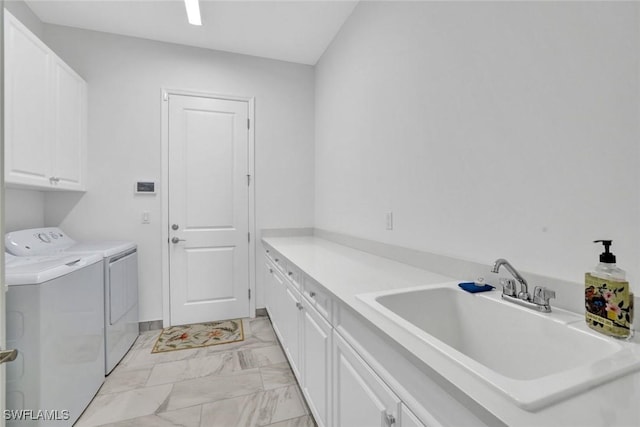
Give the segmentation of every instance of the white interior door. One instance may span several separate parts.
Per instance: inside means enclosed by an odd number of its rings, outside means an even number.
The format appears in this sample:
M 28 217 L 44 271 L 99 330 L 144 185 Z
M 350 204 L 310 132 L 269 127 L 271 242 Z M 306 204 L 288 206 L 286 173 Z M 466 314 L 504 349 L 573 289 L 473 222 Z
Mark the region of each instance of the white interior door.
M 249 316 L 249 197 L 248 176 L 249 164 L 248 102 L 170 94 L 169 99 L 168 139 L 169 165 L 169 250 L 170 324 L 176 325 Z

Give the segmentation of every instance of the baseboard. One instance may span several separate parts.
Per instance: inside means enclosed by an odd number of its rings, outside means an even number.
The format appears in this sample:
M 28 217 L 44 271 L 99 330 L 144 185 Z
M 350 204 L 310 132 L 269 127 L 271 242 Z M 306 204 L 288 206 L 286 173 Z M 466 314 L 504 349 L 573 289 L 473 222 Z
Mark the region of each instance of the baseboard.
M 310 236 L 314 234 L 314 229 L 310 227 L 304 228 L 294 228 L 260 229 L 261 237 L 287 237 L 306 236 Z
M 156 321 L 151 321 L 139 322 L 139 332 L 141 333 L 154 330 L 158 330 L 163 329 L 163 324 L 162 320 L 154 320 Z

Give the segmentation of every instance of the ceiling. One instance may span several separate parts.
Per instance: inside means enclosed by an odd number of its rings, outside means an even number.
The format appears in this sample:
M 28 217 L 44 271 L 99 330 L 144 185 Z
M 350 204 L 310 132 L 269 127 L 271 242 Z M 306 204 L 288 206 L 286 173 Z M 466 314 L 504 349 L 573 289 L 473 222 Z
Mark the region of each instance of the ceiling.
M 238 0 L 232 1 L 200 0 L 200 5 L 203 25 L 199 27 L 188 24 L 183 0 L 24 0 L 27 4 L 43 22 L 148 39 L 250 55 L 304 64 L 315 65 L 356 5 L 358 1 L 325 1 L 321 0 L 293 1 L 276 1 L 266 0 L 250 1 Z

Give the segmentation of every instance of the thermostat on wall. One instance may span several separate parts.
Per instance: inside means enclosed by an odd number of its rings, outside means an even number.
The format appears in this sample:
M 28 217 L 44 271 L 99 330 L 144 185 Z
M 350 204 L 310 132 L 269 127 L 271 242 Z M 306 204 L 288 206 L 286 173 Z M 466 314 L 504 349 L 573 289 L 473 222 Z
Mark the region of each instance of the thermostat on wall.
M 156 183 L 152 181 L 138 181 L 135 185 L 135 193 L 138 194 L 156 194 Z

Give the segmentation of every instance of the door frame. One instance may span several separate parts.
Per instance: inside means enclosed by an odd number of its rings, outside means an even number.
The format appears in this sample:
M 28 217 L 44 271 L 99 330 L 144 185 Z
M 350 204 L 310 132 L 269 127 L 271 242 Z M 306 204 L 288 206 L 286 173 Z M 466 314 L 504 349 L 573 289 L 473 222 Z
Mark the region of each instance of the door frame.
M 249 288 L 251 295 L 249 302 L 249 317 L 255 317 L 256 303 L 256 267 L 255 263 L 256 255 L 255 206 L 255 122 L 254 117 L 255 97 L 248 97 L 220 94 L 196 90 L 168 88 L 162 87 L 160 100 L 161 106 L 161 172 L 160 195 L 162 215 L 161 221 L 162 273 L 162 297 L 163 327 L 171 327 L 170 294 L 169 259 L 169 178 L 168 174 L 169 162 L 169 134 L 168 130 L 169 118 L 168 98 L 172 95 L 190 96 L 246 102 L 248 107 L 248 117 L 250 121 L 248 136 L 248 172 L 250 176 L 249 189 L 249 221 L 248 228 L 251 237 L 249 243 Z
M 4 29 L 4 0 L 0 0 L 0 235 L 4 236 L 5 232 L 5 205 L 4 156 Z M 5 269 L 4 250 L 0 255 L 0 349 L 6 350 L 6 293 L 8 290 L 5 284 Z M 3 414 L 6 407 L 6 363 L 0 366 L 0 410 Z M 4 427 L 7 424 L 3 416 L 0 422 L 0 427 Z

